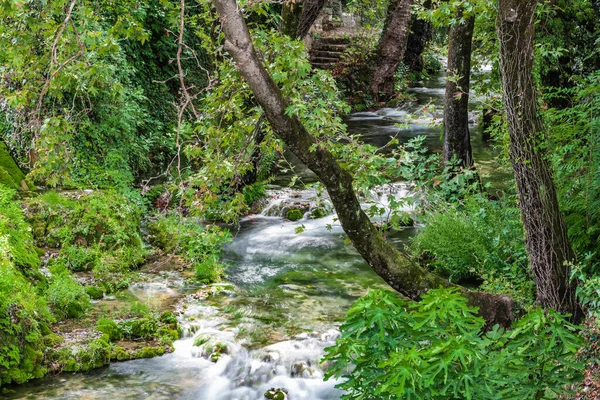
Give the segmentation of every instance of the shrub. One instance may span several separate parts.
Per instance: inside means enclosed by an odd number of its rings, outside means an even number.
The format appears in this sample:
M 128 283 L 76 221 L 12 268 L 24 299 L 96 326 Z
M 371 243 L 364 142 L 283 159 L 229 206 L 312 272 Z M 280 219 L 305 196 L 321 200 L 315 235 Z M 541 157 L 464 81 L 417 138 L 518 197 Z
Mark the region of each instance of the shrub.
M 66 270 L 62 269 L 54 269 L 52 280 L 46 292 L 46 296 L 49 303 L 52 307 L 53 312 L 59 320 L 70 318 L 78 318 L 83 316 L 90 307 L 90 300 L 83 286 L 78 282 L 74 280 Z
M 179 254 L 196 270 L 196 277 L 200 282 L 209 283 L 218 281 L 223 273 L 223 267 L 219 261 L 222 245 L 231 240 L 231 235 L 228 231 L 213 225 L 203 226 L 197 219 L 180 217 L 177 213 L 164 216 L 159 216 L 148 225 L 151 243 L 168 253 Z
M 325 361 L 332 363 L 326 377 L 345 378 L 337 387 L 346 391 L 342 399 L 507 399 L 550 399 L 567 391 L 566 385 L 577 381 L 584 367 L 576 361 L 576 354 L 581 342 L 573 327 L 561 314 L 537 308 L 515 323 L 512 329 L 505 331 L 497 326 L 483 335 L 484 322 L 456 289 L 436 289 L 428 291 L 418 303 L 402 299 L 390 292 L 374 291 L 356 302 L 348 312 L 346 321 L 341 327 L 342 335 L 333 347 L 326 349 Z
M 472 195 L 461 201 L 453 203 L 435 202 L 423 213 L 424 226 L 410 244 L 414 256 L 423 257 L 426 265 L 454 281 L 474 277 L 483 281 L 485 289 L 497 292 L 510 293 L 523 300 L 533 298 L 533 285 L 529 275 L 527 254 L 524 245 L 524 233 L 519 210 L 510 198 L 492 201 L 481 195 Z

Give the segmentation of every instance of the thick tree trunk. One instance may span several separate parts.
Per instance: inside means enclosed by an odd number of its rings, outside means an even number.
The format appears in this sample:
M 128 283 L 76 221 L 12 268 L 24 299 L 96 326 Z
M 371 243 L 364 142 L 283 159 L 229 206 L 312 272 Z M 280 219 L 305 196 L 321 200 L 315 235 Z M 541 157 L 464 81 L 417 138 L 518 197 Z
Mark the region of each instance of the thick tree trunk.
M 500 44 L 500 64 L 503 83 L 504 103 L 510 138 L 510 158 L 516 180 L 522 218 L 526 232 L 526 246 L 537 287 L 537 301 L 544 307 L 578 315 L 579 309 L 575 296 L 575 285 L 569 283 L 570 267 L 565 263 L 573 260 L 574 255 L 568 239 L 566 228 L 560 212 L 555 187 L 551 178 L 548 166 L 540 150 L 539 135 L 541 125 L 536 115 L 537 109 L 534 83 L 532 71 L 534 58 L 533 35 L 533 17 L 537 0 L 498 0 L 497 32 Z
M 289 37 L 296 38 L 296 34 L 303 10 L 303 0 L 287 0 L 283 2 L 282 14 L 281 17 L 282 17 L 280 31 Z
M 370 85 L 372 94 L 378 99 L 382 93 L 387 98 L 391 97 L 394 92 L 394 77 L 399 65 L 403 58 L 406 50 L 408 34 L 408 30 L 411 18 L 411 0 L 391 0 L 388 9 L 387 19 L 385 24 L 383 33 L 378 45 L 372 78 Z
M 430 289 L 442 286 L 454 286 L 446 280 L 429 272 L 412 262 L 385 240 L 363 211 L 353 189 L 353 180 L 350 174 L 342 168 L 329 150 L 321 145 L 316 140 L 305 128 L 297 117 L 290 117 L 285 114 L 287 102 L 259 59 L 252 44 L 248 29 L 235 0 L 214 0 L 222 25 L 225 36 L 225 48 L 232 56 L 241 74 L 246 81 L 264 110 L 266 117 L 275 133 L 283 140 L 291 151 L 314 172 L 325 186 L 330 196 L 344 230 L 360 254 L 383 279 L 395 289 L 408 297 L 415 299 Z M 488 321 L 506 324 L 513 318 L 511 299 L 505 296 L 495 296 L 483 293 L 464 291 L 474 305 L 480 306 L 480 312 Z
M 424 67 L 423 56 L 424 50 L 428 43 L 433 37 L 433 28 L 431 23 L 425 20 L 419 18 L 414 14 L 411 19 L 410 32 L 407 41 L 406 49 L 403 62 L 407 65 L 410 72 L 419 74 L 423 72 Z M 426 0 L 423 6 L 429 10 L 431 7 L 431 0 Z
M 304 0 L 304 4 L 300 20 L 297 27 L 296 34 L 298 38 L 302 39 L 306 36 L 318 17 L 325 4 L 326 0 Z
M 468 123 L 468 107 L 470 84 L 471 51 L 475 17 L 470 15 L 464 22 L 451 26 L 449 36 L 447 78 L 444 105 L 444 135 L 443 158 L 445 166 L 453 158 L 458 159 L 462 168 L 470 168 L 473 164 L 473 160 Z M 457 19 L 461 19 L 463 13 L 461 9 L 457 14 Z

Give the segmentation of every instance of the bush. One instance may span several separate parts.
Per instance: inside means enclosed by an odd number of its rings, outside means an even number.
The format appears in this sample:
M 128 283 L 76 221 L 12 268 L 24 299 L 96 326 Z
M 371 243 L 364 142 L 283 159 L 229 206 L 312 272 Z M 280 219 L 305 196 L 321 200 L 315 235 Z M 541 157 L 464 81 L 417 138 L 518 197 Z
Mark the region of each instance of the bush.
M 581 343 L 573 325 L 569 324 L 563 316 L 555 312 L 536 309 L 515 323 L 511 330 L 505 331 L 497 326 L 487 333 L 483 334 L 484 322 L 456 289 L 436 289 L 428 291 L 419 303 L 401 299 L 391 292 L 374 291 L 356 302 L 348 312 L 346 321 L 341 327 L 342 335 L 333 347 L 326 349 L 325 361 L 332 363 L 327 373 L 327 378 L 333 377 L 345 379 L 337 386 L 347 392 L 341 398 L 348 399 L 552 399 L 568 390 L 566 386 L 580 379 L 583 366 L 576 361 L 576 354 Z
M 74 280 L 66 270 L 62 269 L 54 269 L 52 280 L 46 292 L 46 296 L 49 303 L 52 307 L 53 312 L 59 320 L 70 318 L 78 318 L 83 316 L 90 307 L 90 301 L 84 287 L 78 282 Z
M 461 201 L 453 203 L 435 202 L 423 213 L 424 226 L 410 244 L 413 255 L 424 258 L 424 263 L 429 267 L 455 281 L 474 277 L 484 281 L 484 288 L 496 292 L 510 293 L 521 299 L 533 299 L 533 285 L 528 268 L 528 261 L 524 243 L 524 232 L 519 209 L 511 198 L 492 201 L 481 195 L 472 195 Z
M 164 216 L 160 215 L 152 222 L 148 224 L 151 243 L 168 253 L 181 255 L 196 271 L 196 276 L 199 281 L 206 283 L 218 281 L 223 273 L 223 267 L 219 261 L 222 245 L 231 240 L 231 235 L 228 231 L 214 225 L 202 226 L 198 219 L 181 217 L 177 213 Z

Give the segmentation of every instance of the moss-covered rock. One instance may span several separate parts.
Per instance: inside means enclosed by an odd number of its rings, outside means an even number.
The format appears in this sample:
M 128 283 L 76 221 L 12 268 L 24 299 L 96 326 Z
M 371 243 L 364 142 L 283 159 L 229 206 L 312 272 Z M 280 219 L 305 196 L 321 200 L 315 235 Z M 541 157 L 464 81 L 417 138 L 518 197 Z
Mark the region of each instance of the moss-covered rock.
M 0 386 L 11 383 L 22 383 L 30 379 L 43 376 L 45 372 L 42 363 L 44 344 L 48 338 L 42 338 L 51 333 L 47 325 L 53 320 L 46 301 L 33 284 L 38 282 L 42 288 L 46 281 L 37 268 L 39 261 L 38 254 L 35 248 L 29 226 L 25 223 L 22 211 L 14 198 L 15 191 L 0 184 Z
M 300 209 L 294 208 L 290 209 L 289 209 L 286 214 L 286 219 L 290 220 L 291 221 L 297 221 L 303 218 L 303 213 Z
M 323 218 L 328 215 L 328 214 L 327 210 L 323 207 L 315 207 L 311 212 L 310 218 L 315 219 Z
M 287 396 L 288 392 L 286 389 L 272 388 L 270 389 L 264 393 L 265 398 L 269 400 L 285 400 L 289 397 Z
M 121 339 L 123 335 L 116 322 L 113 320 L 105 318 L 100 318 L 97 323 L 95 329 L 101 332 L 106 335 L 109 341 L 113 342 L 117 341 Z
M 0 244 L 0 382 L 0 386 L 12 383 L 23 383 L 30 379 L 42 377 L 46 372 L 42 365 L 44 342 L 43 335 L 48 331 L 48 323 L 52 320 L 45 299 L 39 296 L 37 290 L 6 257 L 5 242 Z
M 122 347 L 117 346 L 112 349 L 111 354 L 110 356 L 111 360 L 122 361 L 130 360 L 131 358 L 131 353 Z
M 25 175 L 20 169 L 10 154 L 8 148 L 4 142 L 0 142 L 0 183 L 10 188 L 17 190 L 35 190 L 34 186 L 27 183 Z

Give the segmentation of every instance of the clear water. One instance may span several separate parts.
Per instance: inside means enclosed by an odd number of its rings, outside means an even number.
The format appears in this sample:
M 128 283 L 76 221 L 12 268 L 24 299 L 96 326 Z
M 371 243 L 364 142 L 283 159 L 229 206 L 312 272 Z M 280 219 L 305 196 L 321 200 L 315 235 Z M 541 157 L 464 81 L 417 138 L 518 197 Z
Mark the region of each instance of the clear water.
M 333 344 L 338 333 L 336 329 L 351 303 L 370 289 L 387 287 L 383 281 L 375 275 L 352 247 L 344 244 L 341 229 L 332 215 L 320 219 L 291 222 L 277 216 L 254 215 L 244 219 L 224 253 L 228 278 L 236 287 L 222 286 L 215 296 L 189 296 L 198 288 L 188 287 L 178 274 L 162 275 L 160 279 L 129 289 L 140 299 L 149 299 L 162 296 L 180 299 L 180 322 L 187 336 L 175 342 L 175 352 L 161 357 L 115 363 L 107 367 L 85 374 L 65 374 L 31 382 L 16 389 L 10 399 L 154 399 L 253 400 L 264 399 L 263 393 L 270 388 L 286 388 L 291 400 L 316 400 L 339 399 L 341 392 L 334 388 L 336 381 L 323 381 L 324 367 L 319 363 L 325 348 Z M 361 134 L 365 142 L 379 146 L 386 144 L 393 135 L 403 142 L 418 135 L 426 135 L 428 147 L 434 151 L 441 150 L 440 129 L 435 124 L 441 120 L 444 80 L 442 76 L 411 89 L 419 100 L 396 109 L 386 108 L 375 111 L 351 114 L 346 119 L 350 132 Z M 289 199 L 312 201 L 316 194 L 310 191 L 296 192 L 280 190 L 270 192 L 272 199 L 267 208 L 275 209 Z M 227 345 L 227 352 L 216 362 L 209 361 L 205 346 L 193 346 L 199 335 Z M 485 161 L 488 151 L 473 126 L 473 147 L 477 158 Z M 389 238 L 400 247 L 414 233 L 414 229 L 408 229 Z M 385 196 L 375 196 L 370 200 L 385 203 Z M 304 225 L 305 233 L 295 234 L 299 225 Z M 399 188 L 398 197 L 406 194 Z M 399 129 L 397 123 L 409 125 Z M 310 173 L 303 173 L 310 180 Z

